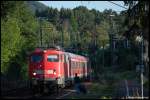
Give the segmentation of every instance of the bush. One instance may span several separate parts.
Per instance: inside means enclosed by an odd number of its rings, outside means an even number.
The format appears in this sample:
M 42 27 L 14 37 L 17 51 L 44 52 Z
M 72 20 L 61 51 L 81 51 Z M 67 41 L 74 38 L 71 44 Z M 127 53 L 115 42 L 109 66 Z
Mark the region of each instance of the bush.
M 137 57 L 135 53 L 129 49 L 120 49 L 118 53 L 118 62 L 120 67 L 120 71 L 128 70 L 132 70 L 135 69 L 135 64 L 137 61 Z

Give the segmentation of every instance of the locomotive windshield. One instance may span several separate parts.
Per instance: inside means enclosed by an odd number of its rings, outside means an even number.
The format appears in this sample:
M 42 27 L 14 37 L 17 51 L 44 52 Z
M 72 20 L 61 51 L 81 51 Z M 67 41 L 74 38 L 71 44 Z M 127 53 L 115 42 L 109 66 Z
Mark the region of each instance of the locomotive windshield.
M 38 62 L 42 61 L 42 56 L 40 55 L 32 55 L 31 57 L 31 61 L 34 62 Z
M 47 61 L 52 62 L 58 62 L 59 61 L 58 56 L 59 55 L 48 55 L 47 57 Z

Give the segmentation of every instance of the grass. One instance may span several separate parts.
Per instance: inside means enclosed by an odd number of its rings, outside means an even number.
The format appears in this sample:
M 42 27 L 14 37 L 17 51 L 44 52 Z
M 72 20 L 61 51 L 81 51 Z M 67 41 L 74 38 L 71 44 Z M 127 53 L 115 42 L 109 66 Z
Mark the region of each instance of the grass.
M 115 93 L 115 89 L 116 89 L 118 85 L 117 85 L 119 81 L 126 80 L 124 79 L 129 80 L 137 80 L 139 78 L 136 72 L 132 71 L 118 72 L 114 72 L 109 70 L 109 71 L 104 72 L 104 74 L 100 75 L 99 80 L 100 81 L 95 82 L 94 81 L 88 89 L 89 93 L 85 94 L 78 94 L 80 95 L 75 94 L 70 96 L 69 98 L 76 99 L 112 99 L 115 94 L 113 93 Z
M 111 97 L 112 95 L 111 96 L 112 92 L 112 87 L 107 85 L 107 84 L 93 83 L 92 83 L 90 87 L 88 89 L 88 93 L 86 94 L 81 94 L 83 93 L 79 94 L 74 93 L 74 94 L 67 97 L 67 98 L 76 99 L 102 99 L 100 98 L 106 99 L 104 98 L 109 99 L 113 98 Z

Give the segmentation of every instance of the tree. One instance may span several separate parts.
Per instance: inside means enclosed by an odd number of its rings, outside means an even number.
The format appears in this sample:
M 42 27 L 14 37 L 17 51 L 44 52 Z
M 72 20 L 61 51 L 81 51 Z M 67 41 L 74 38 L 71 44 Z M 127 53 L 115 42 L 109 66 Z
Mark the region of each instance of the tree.
M 27 63 L 26 56 L 27 58 L 27 52 L 31 51 L 37 44 L 36 34 L 37 28 L 37 22 L 35 18 L 32 14 L 29 9 L 28 10 L 24 1 L 3 1 L 1 7 L 3 9 L 2 14 L 3 14 L 1 20 L 1 42 L 1 52 L 1 72 L 4 74 L 9 74 L 11 70 L 12 72 L 12 74 L 9 75 L 12 76 L 13 74 L 14 73 L 20 73 L 20 75 L 18 76 L 22 77 L 25 73 L 22 73 L 21 75 L 20 71 L 26 68 L 27 68 Z M 21 68 L 15 72 L 12 70 L 16 68 Z M 26 74 L 27 74 L 27 69 L 26 70 Z
M 119 35 L 121 38 L 122 33 L 128 28 L 124 23 L 125 20 L 127 22 L 125 18 L 127 16 L 126 11 L 124 11 L 119 14 L 118 14 L 114 11 L 110 9 L 106 9 L 102 12 L 98 11 L 94 9 L 90 10 L 83 6 L 79 6 L 71 10 L 72 9 L 61 8 L 60 11 L 51 7 L 52 8 L 48 8 L 43 11 L 39 12 L 38 17 L 45 17 L 49 20 L 47 21 L 43 21 L 42 23 L 42 27 L 46 29 L 44 29 L 42 29 L 43 36 L 43 40 L 44 44 L 48 45 L 48 43 L 57 44 L 58 42 L 59 46 L 61 43 L 64 48 L 72 48 L 70 52 L 78 53 L 79 54 L 88 53 L 88 55 L 89 55 L 93 65 L 91 66 L 99 66 L 100 63 L 95 59 L 102 59 L 102 52 L 104 52 L 100 49 L 101 45 L 105 47 L 108 43 L 109 38 L 108 36 L 111 28 L 112 28 L 110 21 L 110 15 L 112 14 L 116 16 L 111 20 L 114 22 L 114 28 L 112 31 L 113 33 Z M 110 52 L 106 52 L 105 55 L 107 56 L 106 59 L 107 64 L 110 56 L 106 54 Z M 47 29 L 45 27 L 50 28 L 51 29 Z
M 76 19 L 74 15 L 74 12 L 72 11 L 70 20 L 71 26 L 69 31 L 70 33 L 70 38 L 71 42 L 70 40 L 71 46 L 75 43 L 73 42 L 77 42 L 79 40 L 78 31 L 78 24 Z
M 42 35 L 43 39 L 42 38 L 43 44 L 46 46 L 55 45 L 58 44 L 56 45 L 60 44 L 61 40 L 61 36 L 60 38 L 61 34 L 56 30 L 55 26 L 51 23 L 45 20 L 43 20 L 41 24 L 42 28 L 41 26 L 42 31 Z
M 19 26 L 17 22 L 17 19 L 15 18 L 9 18 L 6 22 L 2 20 L 1 21 L 1 27 L 2 25 L 1 30 L 1 70 L 3 73 L 7 71 L 7 65 L 4 65 L 10 61 L 11 57 L 14 57 L 18 52 L 19 50 L 20 52 L 20 48 L 21 44 L 20 43 L 22 38 L 21 35 Z
M 106 21 L 103 21 L 98 27 L 97 25 L 96 31 L 98 35 L 98 43 L 99 47 L 100 47 L 107 44 L 109 41 L 109 35 L 108 37 L 109 32 L 108 34 L 110 26 L 109 25 Z
M 146 66 L 147 76 L 149 72 L 148 70 L 149 68 L 148 64 L 149 60 L 148 53 L 148 47 L 149 41 L 148 43 L 149 37 L 149 2 L 147 1 L 124 1 L 125 5 L 128 5 L 129 7 L 128 12 L 127 10 L 128 17 L 127 22 L 129 23 L 125 23 L 130 27 L 128 27 L 129 29 L 125 36 L 127 37 L 128 35 L 128 37 L 131 36 L 130 39 L 135 40 L 134 36 L 135 38 L 138 34 L 139 36 L 140 31 L 139 33 L 139 28 L 142 32 L 143 38 L 145 48 L 144 53 L 144 61 Z M 138 31 L 137 29 L 138 26 Z

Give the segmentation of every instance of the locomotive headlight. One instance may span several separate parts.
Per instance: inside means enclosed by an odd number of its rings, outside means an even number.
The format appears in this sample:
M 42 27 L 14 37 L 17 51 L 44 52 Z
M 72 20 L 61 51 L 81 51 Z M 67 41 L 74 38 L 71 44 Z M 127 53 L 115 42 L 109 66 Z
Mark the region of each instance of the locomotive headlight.
M 34 71 L 33 73 L 34 77 L 36 74 Z

